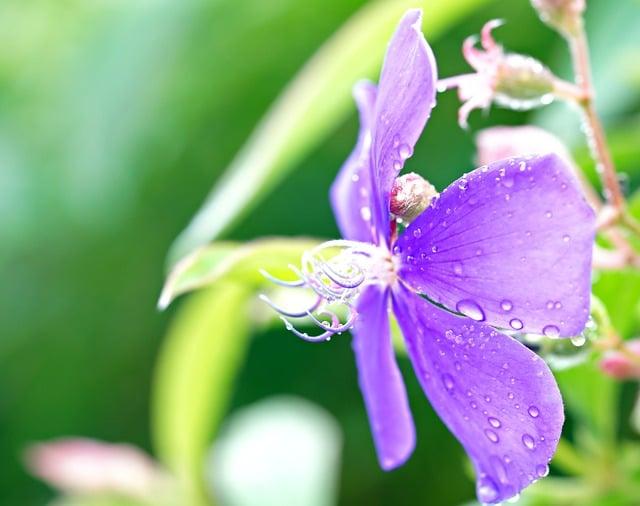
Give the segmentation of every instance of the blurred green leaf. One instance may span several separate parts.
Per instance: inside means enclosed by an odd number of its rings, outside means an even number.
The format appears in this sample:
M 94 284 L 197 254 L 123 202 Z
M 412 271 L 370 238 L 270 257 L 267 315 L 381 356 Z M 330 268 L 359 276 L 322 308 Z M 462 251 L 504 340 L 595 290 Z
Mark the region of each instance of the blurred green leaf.
M 170 266 L 195 249 L 223 233 L 249 210 L 271 189 L 348 114 L 352 107 L 351 90 L 355 82 L 365 77 L 373 77 L 382 60 L 387 42 L 398 21 L 407 9 L 422 4 L 415 0 L 385 0 L 368 4 L 357 13 L 315 54 L 278 98 L 226 171 L 192 221 L 176 240 L 169 254 Z M 424 27 L 429 37 L 435 38 L 454 22 L 489 0 L 430 0 L 426 6 Z
M 182 307 L 172 323 L 158 359 L 153 396 L 153 434 L 158 455 L 164 464 L 176 474 L 190 505 L 207 504 L 203 476 L 204 458 L 212 436 L 223 414 L 232 391 L 231 383 L 248 346 L 250 323 L 248 303 L 252 293 L 248 286 L 228 281 L 219 281 L 216 285 L 192 296 Z
M 231 275 L 235 281 L 242 282 L 250 286 L 255 286 L 265 281 L 259 270 L 263 269 L 277 277 L 288 278 L 292 274 L 287 267 L 289 263 L 298 264 L 302 253 L 318 244 L 318 240 L 303 238 L 265 238 L 246 243 L 226 242 L 217 242 L 197 250 L 180 261 L 168 276 L 158 304 L 161 309 L 165 308 L 179 295 L 213 283 L 225 275 Z
M 594 359 L 572 368 L 554 372 L 555 376 L 561 389 L 564 401 L 572 414 L 574 415 L 606 444 L 614 439 L 617 421 L 618 385 L 614 381 L 600 373 Z

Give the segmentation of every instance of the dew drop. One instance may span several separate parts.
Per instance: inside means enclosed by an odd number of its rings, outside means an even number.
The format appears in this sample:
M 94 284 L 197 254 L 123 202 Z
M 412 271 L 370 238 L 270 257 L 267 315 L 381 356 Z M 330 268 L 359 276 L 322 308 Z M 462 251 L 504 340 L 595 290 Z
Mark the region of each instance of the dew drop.
M 586 339 L 584 335 L 580 335 L 571 338 L 571 342 L 574 346 L 579 347 L 583 346 L 586 342 Z
M 464 191 L 465 190 L 467 189 L 469 184 L 467 179 L 463 178 L 461 178 L 458 182 L 458 188 Z
M 498 443 L 499 441 L 499 437 L 493 430 L 489 429 L 485 429 L 484 432 L 486 436 L 490 441 L 494 443 Z
M 506 299 L 501 302 L 501 306 L 502 310 L 507 312 L 512 310 L 513 309 L 513 305 L 511 301 Z
M 368 221 L 371 219 L 371 211 L 369 207 L 365 206 L 360 209 L 360 213 L 363 220 Z
M 551 219 L 553 215 L 551 211 L 546 211 L 545 213 L 545 217 Z
M 357 173 L 354 173 L 351 178 L 354 183 L 359 181 L 360 177 Z
M 420 238 L 422 234 L 422 232 L 420 228 L 416 228 L 413 232 L 413 236 L 416 238 Z
M 559 335 L 560 331 L 558 327 L 554 325 L 548 325 L 543 328 L 543 334 L 548 337 L 553 338 L 557 338 Z
M 525 433 L 522 437 L 522 442 L 526 448 L 530 450 L 534 450 L 535 446 L 535 442 L 534 438 L 530 435 Z
M 563 237 L 563 241 L 566 243 L 570 241 L 570 236 L 568 235 L 564 235 Z
M 502 178 L 502 185 L 506 187 L 507 188 L 512 188 L 514 185 L 514 180 L 513 178 L 509 176 L 506 176 Z
M 488 422 L 492 427 L 496 428 L 500 428 L 501 426 L 501 421 L 494 417 L 490 417 L 488 418 Z
M 399 145 L 398 152 L 399 155 L 404 161 L 412 155 L 412 150 L 410 146 L 406 144 Z
M 536 468 L 536 472 L 537 474 L 540 478 L 545 477 L 549 474 L 549 466 L 545 464 L 546 465 L 538 465 Z
M 515 396 L 514 395 L 512 392 L 509 392 L 507 396 L 509 400 L 513 400 Z
M 449 375 L 445 373 L 442 377 L 442 380 L 445 387 L 449 392 L 452 392 L 454 388 L 454 382 L 453 378 Z
M 398 160 L 396 160 L 393 162 L 393 166 L 394 170 L 399 171 L 402 169 L 402 162 Z
M 477 483 L 476 490 L 478 498 L 481 502 L 486 503 L 492 503 L 498 498 L 499 492 L 497 487 L 494 481 L 490 477 L 486 476 L 480 479 Z
M 516 318 L 513 318 L 509 323 L 511 327 L 515 330 L 521 330 L 523 327 L 523 322 L 520 320 Z
M 437 253 L 438 251 L 438 247 L 435 245 L 434 244 L 431 248 L 432 253 Z
M 485 321 L 485 315 L 482 309 L 475 301 L 469 299 L 465 299 L 458 302 L 456 306 L 457 311 L 470 318 L 477 321 Z
M 562 307 L 562 303 L 560 302 L 555 302 L 554 307 L 556 309 L 561 309 Z
M 461 263 L 460 262 L 456 262 L 453 267 L 454 273 L 459 276 L 462 275 L 463 269 L 463 267 Z
M 554 302 L 552 301 L 548 301 L 546 304 L 546 308 L 550 310 L 554 308 Z
M 471 403 L 470 401 L 470 405 L 473 409 L 477 409 L 477 403 L 473 401 Z
M 536 418 L 538 417 L 540 413 L 538 408 L 536 406 L 532 405 L 528 408 L 528 412 L 529 414 L 532 418 Z
M 452 340 L 455 336 L 455 334 L 453 330 L 449 329 L 445 331 L 445 336 L 448 340 Z

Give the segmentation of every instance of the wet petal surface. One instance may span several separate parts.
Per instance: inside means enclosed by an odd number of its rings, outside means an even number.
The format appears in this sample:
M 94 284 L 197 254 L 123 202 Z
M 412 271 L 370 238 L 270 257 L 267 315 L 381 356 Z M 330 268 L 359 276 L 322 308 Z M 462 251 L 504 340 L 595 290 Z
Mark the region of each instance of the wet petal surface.
M 589 315 L 591 276 L 591 260 L 595 228 L 595 214 L 584 200 L 565 163 L 554 154 L 536 157 L 516 158 L 500 161 L 475 171 L 455 182 L 442 193 L 439 199 L 411 224 L 397 242 L 395 251 L 401 258 L 400 277 L 413 288 L 452 310 L 505 329 L 542 334 L 552 337 L 577 335 L 582 331 Z
M 342 167 L 330 190 L 330 199 L 336 220 L 341 233 L 345 239 L 367 242 L 377 241 L 371 200 L 372 194 L 370 161 L 371 133 L 376 96 L 376 86 L 372 83 L 363 81 L 355 85 L 353 93 L 359 111 L 360 123 L 360 130 L 356 147 Z
M 375 119 L 373 127 L 372 162 L 374 188 L 376 192 L 376 219 L 381 225 L 381 231 L 388 235 L 389 225 L 389 196 L 393 181 L 403 166 L 407 158 L 411 156 L 415 145 L 435 104 L 437 73 L 434 56 L 421 31 L 422 15 L 421 10 L 410 10 L 402 19 L 389 45 L 380 78 L 375 110 Z
M 390 470 L 403 464 L 413 451 L 415 444 L 415 431 L 404 384 L 396 362 L 391 340 L 388 313 L 387 309 L 389 301 L 388 291 L 372 285 L 359 297 L 358 304 L 359 317 L 353 329 L 353 347 L 356 357 L 360 387 L 363 394 L 379 461 L 383 469 Z
M 434 409 L 463 446 L 472 460 L 477 476 L 476 486 L 478 498 L 482 503 L 496 503 L 514 496 L 531 483 L 548 474 L 548 463 L 555 451 L 564 419 L 562 402 L 556 382 L 544 361 L 517 341 L 481 323 L 446 312 L 404 288 L 397 288 L 393 295 L 393 306 L 407 344 L 408 352 L 419 380 Z

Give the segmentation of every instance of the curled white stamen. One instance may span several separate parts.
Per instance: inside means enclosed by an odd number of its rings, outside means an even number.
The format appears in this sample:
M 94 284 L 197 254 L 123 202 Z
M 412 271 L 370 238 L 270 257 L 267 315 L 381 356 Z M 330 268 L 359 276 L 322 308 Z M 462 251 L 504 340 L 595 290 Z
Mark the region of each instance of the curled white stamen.
M 388 250 L 369 243 L 343 240 L 335 240 L 326 242 L 304 253 L 301 260 L 301 268 L 290 265 L 291 270 L 298 278 L 291 281 L 281 280 L 262 270 L 263 276 L 275 284 L 289 288 L 304 288 L 312 291 L 318 296 L 308 308 L 300 310 L 288 310 L 276 304 L 264 294 L 259 297 L 281 315 L 287 329 L 306 341 L 317 342 L 328 340 L 335 334 L 339 334 L 350 329 L 356 321 L 357 313 L 354 304 L 365 285 L 375 283 L 389 284 L 395 275 L 391 258 Z M 306 318 L 324 332 L 316 336 L 312 336 L 295 328 L 289 318 Z M 346 310 L 346 321 L 342 323 L 336 311 L 328 306 L 344 306 Z M 324 315 L 331 321 L 323 321 L 320 317 Z

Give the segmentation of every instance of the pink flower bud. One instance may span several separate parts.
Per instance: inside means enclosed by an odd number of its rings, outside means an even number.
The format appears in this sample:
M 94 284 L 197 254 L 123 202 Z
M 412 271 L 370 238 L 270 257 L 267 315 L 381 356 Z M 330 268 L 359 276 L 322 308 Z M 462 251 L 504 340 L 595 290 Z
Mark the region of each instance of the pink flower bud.
M 390 207 L 391 214 L 404 223 L 408 224 L 424 211 L 438 193 L 430 183 L 417 174 L 413 173 L 409 173 L 399 177 L 395 180 L 391 190 Z
M 36 444 L 27 449 L 26 456 L 27 466 L 33 474 L 59 490 L 68 493 L 118 493 L 129 497 L 148 498 L 157 492 L 159 486 L 167 478 L 152 459 L 135 447 L 122 444 L 109 444 L 83 438 L 69 438 L 47 443 Z
M 537 10 L 542 21 L 564 34 L 569 34 L 574 33 L 580 22 L 581 18 L 586 6 L 585 0 L 531 0 L 533 7 Z
M 607 375 L 619 380 L 640 379 L 640 339 L 635 339 L 625 342 L 626 352 L 616 351 L 612 351 L 606 352 L 600 362 L 600 369 Z
M 477 163 L 482 166 L 501 159 L 532 154 L 553 153 L 557 155 L 570 166 L 575 166 L 574 162 L 568 150 L 562 141 L 552 134 L 542 128 L 531 126 L 505 127 L 494 127 L 482 130 L 476 135 L 477 155 Z

